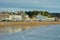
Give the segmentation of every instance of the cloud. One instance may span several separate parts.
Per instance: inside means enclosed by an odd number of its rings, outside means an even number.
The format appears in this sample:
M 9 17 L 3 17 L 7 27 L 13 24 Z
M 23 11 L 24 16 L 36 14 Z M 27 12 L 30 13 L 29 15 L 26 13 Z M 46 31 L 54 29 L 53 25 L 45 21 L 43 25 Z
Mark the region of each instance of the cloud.
M 41 7 L 54 8 L 60 8 L 60 5 L 58 1 L 56 0 L 1 0 L 0 2 L 4 7 L 4 5 L 7 6 L 12 6 L 12 7 L 16 6 L 14 7 L 19 6 L 20 7 L 21 6 L 30 7 L 28 6 L 35 7 Z M 57 2 L 58 2 L 58 3 L 57 4 Z
M 21 8 L 26 9 L 39 9 L 46 10 L 50 10 L 55 11 L 57 9 L 59 12 L 60 8 L 60 0 L 0 0 L 0 8 L 20 8 L 23 9 Z M 16 10 L 17 10 L 18 9 L 16 9 Z

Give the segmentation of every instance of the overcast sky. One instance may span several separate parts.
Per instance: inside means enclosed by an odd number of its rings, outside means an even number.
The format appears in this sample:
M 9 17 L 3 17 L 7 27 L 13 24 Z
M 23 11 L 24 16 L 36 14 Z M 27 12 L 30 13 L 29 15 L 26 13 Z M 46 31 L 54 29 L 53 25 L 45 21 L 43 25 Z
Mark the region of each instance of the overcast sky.
M 60 0 L 0 0 L 0 11 L 7 11 L 7 10 L 11 11 L 24 10 L 40 10 L 52 12 L 60 12 Z

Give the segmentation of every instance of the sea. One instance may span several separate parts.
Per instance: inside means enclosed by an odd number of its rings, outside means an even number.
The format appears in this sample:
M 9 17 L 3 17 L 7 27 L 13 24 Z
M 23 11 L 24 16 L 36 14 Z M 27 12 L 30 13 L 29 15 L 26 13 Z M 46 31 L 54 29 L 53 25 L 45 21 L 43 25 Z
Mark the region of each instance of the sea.
M 58 24 L 54 24 L 56 25 L 49 25 L 43 26 L 45 25 L 41 26 L 36 26 L 38 27 L 29 26 L 32 27 L 28 29 L 27 27 L 27 29 L 23 28 L 21 27 L 23 26 L 17 26 L 16 28 L 14 27 L 10 27 L 6 26 L 5 28 L 0 28 L 0 40 L 60 40 L 60 25 Z

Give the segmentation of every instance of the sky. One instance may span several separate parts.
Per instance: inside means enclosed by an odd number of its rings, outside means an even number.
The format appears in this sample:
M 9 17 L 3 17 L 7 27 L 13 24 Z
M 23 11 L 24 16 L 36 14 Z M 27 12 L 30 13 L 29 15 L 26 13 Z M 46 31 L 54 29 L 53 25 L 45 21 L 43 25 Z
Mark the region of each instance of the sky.
M 26 10 L 39 10 L 52 12 L 60 12 L 60 0 L 0 0 L 0 11 L 8 11 L 6 10 L 11 11 Z

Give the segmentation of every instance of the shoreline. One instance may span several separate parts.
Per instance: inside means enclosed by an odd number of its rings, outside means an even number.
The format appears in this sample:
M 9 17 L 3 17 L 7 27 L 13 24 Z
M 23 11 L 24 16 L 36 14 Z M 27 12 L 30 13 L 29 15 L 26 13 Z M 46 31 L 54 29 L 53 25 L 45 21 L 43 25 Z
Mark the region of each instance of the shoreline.
M 30 30 L 28 29 L 35 28 L 44 26 L 48 27 L 48 25 L 51 25 L 60 24 L 60 22 L 0 22 L 0 32 L 11 33 L 16 32 L 20 32 L 26 30 Z
M 56 24 L 60 24 L 60 22 L 0 22 L 0 27 L 5 26 L 37 26 L 48 25 Z

